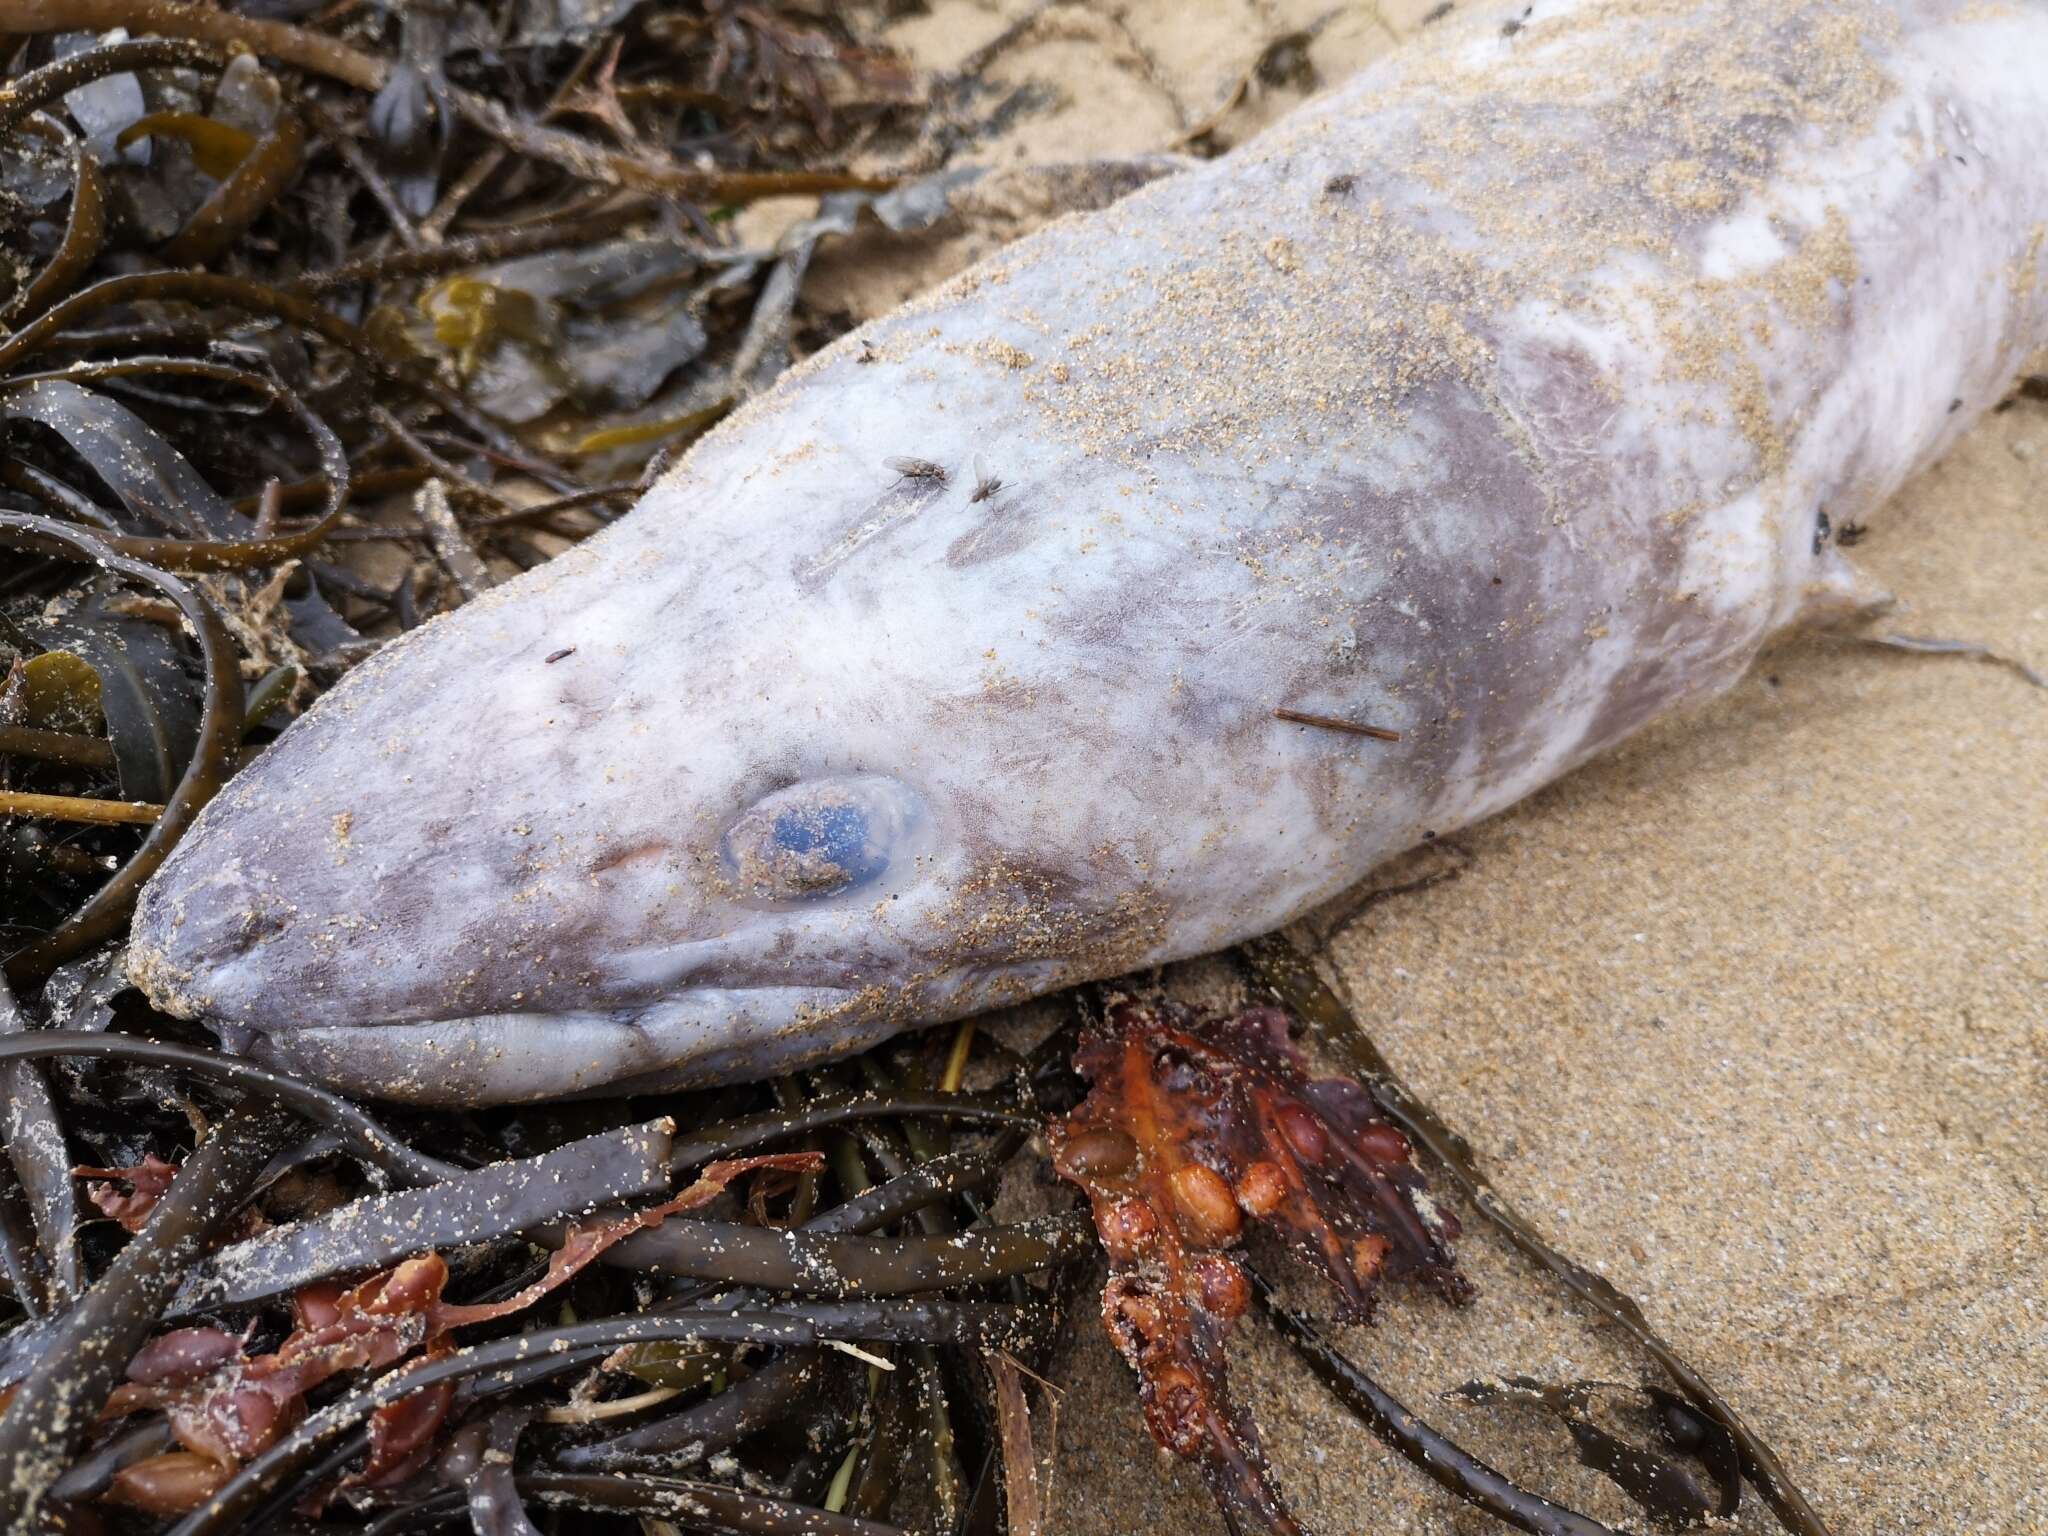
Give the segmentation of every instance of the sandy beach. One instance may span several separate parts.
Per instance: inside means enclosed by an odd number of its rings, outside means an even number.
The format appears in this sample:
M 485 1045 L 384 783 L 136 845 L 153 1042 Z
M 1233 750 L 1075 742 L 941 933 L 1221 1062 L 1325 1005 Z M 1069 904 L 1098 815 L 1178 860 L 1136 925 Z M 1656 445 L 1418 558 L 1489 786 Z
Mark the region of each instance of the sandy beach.
M 2048 1151 L 2048 695 L 1986 662 L 1898 654 L 1839 636 L 1793 636 L 1733 691 L 1382 880 L 1456 867 L 1456 878 L 1372 904 L 1330 943 L 1329 957 L 1379 1042 L 1413 1086 L 1475 1144 L 1497 1184 L 1562 1247 L 1615 1280 L 1774 1446 L 1841 1536 L 2048 1532 L 2048 1236 L 2041 1173 Z M 1147 0 L 1088 7 L 937 1 L 884 34 L 929 68 L 976 67 L 1022 103 L 1011 125 L 967 156 L 998 166 L 1166 149 L 1200 126 L 1221 146 L 1241 139 L 1411 32 L 1434 6 Z M 1475 1232 L 1461 1250 L 1480 1298 L 1457 1314 L 1420 1296 L 1392 1295 L 1376 1328 L 1347 1331 L 1346 1348 L 1411 1405 L 1508 1471 L 1598 1517 L 1644 1529 L 1639 1511 L 1573 1461 L 1565 1435 L 1522 1411 L 1443 1401 L 1441 1393 L 1477 1376 L 1635 1381 L 1640 1364 L 1490 1235 Z M 1856 557 L 1900 602 L 1891 629 L 1981 642 L 2048 668 L 2048 405 L 2023 401 L 1984 423 L 1874 520 Z M 1451 1502 L 1376 1444 L 1261 1328 L 1246 1328 L 1232 1358 L 1280 1474 L 1312 1530 L 1465 1533 L 1500 1528 Z M 1128 1374 L 1093 1327 L 1080 1327 L 1062 1360 L 1056 1528 L 1064 1536 L 1223 1529 L 1196 1477 L 1155 1452 L 1140 1426 Z M 990 243 L 970 233 L 877 267 L 878 242 L 849 241 L 822 276 L 846 307 L 867 314 L 965 263 Z M 1751 1498 L 1737 1528 L 1776 1528 Z

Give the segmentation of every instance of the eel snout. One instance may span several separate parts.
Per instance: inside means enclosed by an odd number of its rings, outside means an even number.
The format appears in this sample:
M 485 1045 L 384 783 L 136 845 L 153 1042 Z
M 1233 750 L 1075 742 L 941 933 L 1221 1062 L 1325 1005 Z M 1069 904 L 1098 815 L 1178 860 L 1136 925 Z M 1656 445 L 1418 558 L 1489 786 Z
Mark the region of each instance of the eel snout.
M 135 921 L 130 973 L 161 1008 L 212 1022 L 230 1046 L 364 1093 L 430 1102 L 476 1102 L 587 1090 L 659 1075 L 702 1081 L 750 1075 L 882 1032 L 876 1020 L 851 1015 L 856 989 L 932 967 L 872 914 L 922 911 L 944 888 L 941 840 L 928 797 L 902 773 L 723 761 L 716 746 L 633 747 L 644 676 L 633 659 L 646 648 L 608 643 L 596 624 L 560 619 L 584 640 L 558 664 L 548 637 L 506 631 L 485 613 L 442 630 L 435 650 L 401 644 L 351 677 L 338 704 L 303 721 L 233 782 L 147 890 Z

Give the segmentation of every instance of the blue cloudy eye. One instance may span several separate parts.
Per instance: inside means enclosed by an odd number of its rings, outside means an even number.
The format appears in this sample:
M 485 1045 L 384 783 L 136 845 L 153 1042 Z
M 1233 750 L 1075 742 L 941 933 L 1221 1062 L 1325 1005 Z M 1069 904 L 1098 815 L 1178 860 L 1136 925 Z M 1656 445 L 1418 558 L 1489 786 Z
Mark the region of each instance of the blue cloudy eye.
M 895 861 L 911 854 L 912 835 L 923 818 L 917 797 L 895 780 L 873 775 L 850 775 L 803 781 L 764 797 L 735 821 L 721 840 L 722 863 L 744 899 L 777 903 L 814 900 L 862 888 L 880 879 Z

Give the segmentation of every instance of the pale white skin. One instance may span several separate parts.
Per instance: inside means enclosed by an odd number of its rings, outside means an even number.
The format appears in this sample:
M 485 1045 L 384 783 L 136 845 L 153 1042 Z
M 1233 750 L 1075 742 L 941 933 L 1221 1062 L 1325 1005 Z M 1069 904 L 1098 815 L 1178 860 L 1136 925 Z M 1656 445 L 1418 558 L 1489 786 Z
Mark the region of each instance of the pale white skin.
M 219 1021 L 230 1041 L 361 1092 L 469 1103 L 655 1082 L 745 1078 L 1070 982 L 1204 951 L 1281 925 L 1415 842 L 1502 809 L 1675 705 L 1727 687 L 1772 633 L 1855 590 L 1819 525 L 1860 522 L 1999 397 L 2048 332 L 2048 0 L 1546 0 L 1427 30 L 1425 37 L 1242 150 L 1043 233 L 818 356 L 707 438 L 617 528 L 396 644 L 359 670 L 227 788 L 143 896 L 132 970 L 159 1005 Z M 837 842 L 782 894 L 729 843 L 806 826 L 865 829 L 887 868 L 853 867 Z M 1399 731 L 1394 743 L 1275 721 L 1282 705 Z

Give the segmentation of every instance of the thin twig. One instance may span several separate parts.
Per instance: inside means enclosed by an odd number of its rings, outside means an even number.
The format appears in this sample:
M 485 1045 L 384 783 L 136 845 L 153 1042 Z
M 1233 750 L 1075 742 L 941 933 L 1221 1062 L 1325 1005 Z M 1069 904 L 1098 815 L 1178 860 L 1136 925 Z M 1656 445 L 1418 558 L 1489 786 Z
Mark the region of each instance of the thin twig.
M 582 217 L 470 236 L 431 247 L 366 256 L 295 278 L 288 286 L 300 292 L 319 293 L 363 281 L 434 275 L 603 240 L 648 217 L 649 203 L 635 197 Z
M 1274 718 L 1283 721 L 1329 729 L 1387 742 L 1398 742 L 1403 739 L 1400 732 L 1386 728 L 1352 721 L 1347 719 L 1284 708 L 1276 708 L 1273 712 Z
M 682 1395 L 683 1389 L 674 1387 L 656 1387 L 633 1396 L 596 1402 L 552 1406 L 545 1409 L 539 1416 L 541 1422 L 563 1424 L 585 1424 L 633 1415 Z
M 421 237 L 392 187 L 362 148 L 359 138 L 316 100 L 308 96 L 304 102 L 305 109 L 323 138 L 336 152 L 343 162 L 367 187 L 390 223 L 392 231 L 409 253 L 422 254 Z M 303 282 L 294 286 L 306 287 Z

